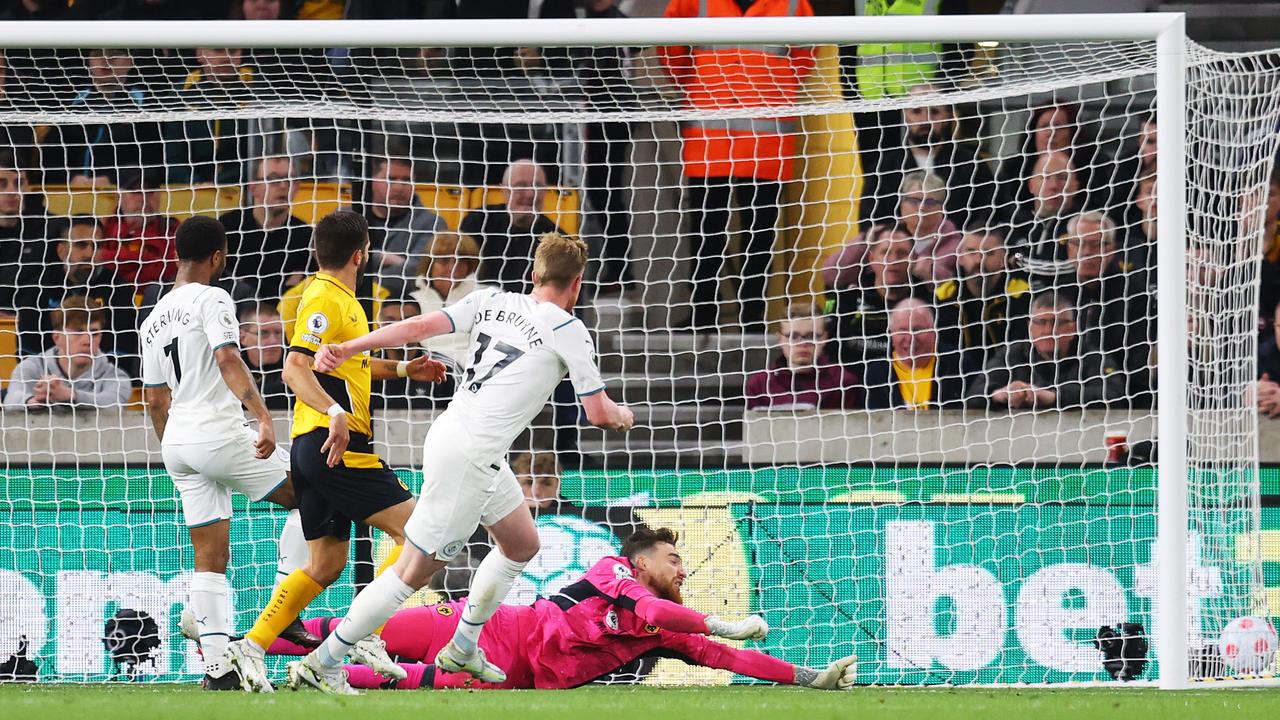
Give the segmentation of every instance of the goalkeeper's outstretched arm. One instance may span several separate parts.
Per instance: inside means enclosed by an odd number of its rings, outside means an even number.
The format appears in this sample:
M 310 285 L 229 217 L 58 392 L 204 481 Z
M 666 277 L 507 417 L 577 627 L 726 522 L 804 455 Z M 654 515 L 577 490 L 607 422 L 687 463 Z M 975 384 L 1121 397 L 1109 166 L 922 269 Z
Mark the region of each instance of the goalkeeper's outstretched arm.
M 849 690 L 856 683 L 856 656 L 850 656 L 834 661 L 822 670 L 795 665 L 755 650 L 733 648 L 700 635 L 688 634 L 672 634 L 664 638 L 664 648 L 687 662 L 706 667 L 727 670 L 745 676 L 780 684 L 827 690 Z

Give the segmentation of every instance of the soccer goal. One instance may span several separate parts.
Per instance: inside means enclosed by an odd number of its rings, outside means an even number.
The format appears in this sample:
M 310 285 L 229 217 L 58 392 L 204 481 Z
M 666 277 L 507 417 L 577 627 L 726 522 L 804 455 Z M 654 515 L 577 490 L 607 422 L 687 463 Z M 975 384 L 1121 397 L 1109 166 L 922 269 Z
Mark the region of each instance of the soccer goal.
M 578 312 L 594 331 L 610 392 L 636 410 L 637 430 L 617 437 L 580 427 L 575 398 L 557 393 L 511 464 L 529 480 L 544 547 L 508 600 L 527 603 L 567 585 L 641 523 L 678 529 L 687 570 L 684 603 L 725 616 L 762 613 L 774 629 L 759 649 L 810 667 L 856 652 L 860 683 L 910 685 L 1153 683 L 1169 689 L 1274 675 L 1270 619 L 1280 595 L 1280 511 L 1262 497 L 1280 494 L 1280 437 L 1257 412 L 1280 389 L 1258 381 L 1259 317 L 1271 318 L 1280 291 L 1261 263 L 1274 230 L 1280 54 L 1221 54 L 1186 39 L 1181 14 L 954 17 L 9 24 L 0 36 L 6 60 L 0 121 L 0 361 L 7 379 L 0 428 L 0 660 L 25 653 L 48 681 L 193 681 L 203 673 L 197 649 L 177 633 L 193 561 L 179 502 L 138 395 L 137 324 L 171 280 L 173 223 L 197 213 L 219 216 L 229 232 L 226 284 L 239 305 L 242 349 L 287 439 L 290 398 L 277 371 L 311 273 L 310 226 L 329 211 L 352 207 L 369 218 L 373 256 L 357 294 L 378 323 L 440 308 L 478 285 L 525 290 L 536 237 L 553 230 L 587 238 L 593 258 Z M 232 524 L 233 626 L 242 633 L 272 592 L 282 511 L 237 499 Z M 416 489 L 423 435 L 456 388 L 397 382 L 376 390 L 375 449 Z M 355 542 L 357 564 L 311 607 L 340 616 L 389 546 L 377 535 Z M 735 677 L 665 659 L 621 667 L 614 682 L 726 684 Z M 487 546 L 484 533 L 413 602 L 459 597 Z M 145 614 L 128 642 L 104 642 L 104 624 L 124 609 Z M 422 351 L 465 367 L 470 340 L 446 337 Z

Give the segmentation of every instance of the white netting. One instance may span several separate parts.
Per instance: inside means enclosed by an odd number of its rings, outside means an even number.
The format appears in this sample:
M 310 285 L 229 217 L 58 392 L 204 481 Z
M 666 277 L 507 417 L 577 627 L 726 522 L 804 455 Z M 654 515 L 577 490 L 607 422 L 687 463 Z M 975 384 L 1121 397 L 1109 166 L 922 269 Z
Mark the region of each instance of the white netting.
M 228 51 L 10 51 L 1 120 L 12 156 L 0 149 L 0 302 L 16 316 L 0 329 L 7 364 L 0 527 L 0 660 L 28 638 L 44 678 L 102 680 L 113 674 L 100 642 L 103 621 L 120 607 L 143 609 L 160 622 L 163 643 L 146 678 L 188 679 L 201 667 L 192 647 L 173 635 L 192 560 L 174 490 L 137 397 L 136 325 L 171 279 L 175 221 L 196 213 L 220 216 L 230 235 L 227 288 L 241 305 L 242 342 L 285 437 L 290 399 L 278 372 L 302 286 L 311 272 L 310 226 L 328 211 L 351 206 L 371 220 L 374 264 L 358 294 L 379 321 L 439 308 L 478 283 L 525 288 L 534 238 L 554 228 L 589 239 L 594 256 L 579 313 L 594 330 L 610 394 L 635 408 L 639 427 L 623 438 L 582 427 L 571 392 L 560 395 L 516 448 L 544 450 L 530 465 L 534 494 L 555 493 L 538 511 L 544 549 L 513 591 L 512 603 L 555 592 L 642 523 L 682 532 L 688 605 L 727 616 L 762 611 L 776 629 L 761 649 L 811 667 L 857 651 L 863 683 L 1030 683 L 1109 679 L 1092 640 L 1101 625 L 1154 622 L 1156 513 L 1155 318 L 1162 294 L 1155 291 L 1155 161 L 1188 166 L 1191 526 L 1188 633 L 1195 677 L 1233 674 L 1215 653 L 1218 630 L 1237 615 L 1269 613 L 1262 532 L 1280 525 L 1260 504 L 1256 404 L 1271 388 L 1255 387 L 1258 317 L 1271 317 L 1277 288 L 1259 280 L 1258 259 L 1276 229 L 1265 199 L 1275 151 L 1280 60 L 1273 54 L 1226 56 L 1189 44 L 1187 157 L 1157 151 L 1154 140 L 1154 42 L 1017 45 L 976 49 L 945 65 L 930 85 L 861 97 L 853 47 L 637 48 Z M 376 449 L 416 488 L 423 433 L 454 389 L 390 382 L 376 391 Z M 281 512 L 238 504 L 232 526 L 236 629 L 245 631 L 271 590 Z M 56 333 L 52 308 L 80 294 L 107 324 L 88 380 L 67 383 L 59 348 L 94 341 L 76 328 Z M 378 538 L 356 548 L 357 565 L 308 611 L 339 615 L 388 547 Z M 487 545 L 484 534 L 414 602 L 461 595 Z M 625 674 L 665 683 L 726 682 L 730 676 L 661 660 Z M 464 364 L 468 340 L 448 337 L 421 350 Z

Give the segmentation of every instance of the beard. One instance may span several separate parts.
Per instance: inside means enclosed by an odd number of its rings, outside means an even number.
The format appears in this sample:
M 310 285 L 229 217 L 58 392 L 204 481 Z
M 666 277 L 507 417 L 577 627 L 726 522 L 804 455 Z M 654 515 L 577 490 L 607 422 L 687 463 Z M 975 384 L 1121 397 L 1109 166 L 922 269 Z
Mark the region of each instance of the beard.
M 683 604 L 683 599 L 680 587 L 673 581 L 668 582 L 656 588 L 658 597 L 679 604 Z

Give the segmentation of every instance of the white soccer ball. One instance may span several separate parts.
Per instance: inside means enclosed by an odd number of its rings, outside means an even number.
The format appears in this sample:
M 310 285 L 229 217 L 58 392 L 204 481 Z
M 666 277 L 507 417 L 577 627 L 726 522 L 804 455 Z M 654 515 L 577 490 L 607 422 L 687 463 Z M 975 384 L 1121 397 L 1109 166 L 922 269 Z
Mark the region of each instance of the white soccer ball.
M 1219 643 L 1220 654 L 1227 666 L 1238 672 L 1246 674 L 1259 674 L 1271 667 L 1277 646 L 1277 633 L 1269 619 L 1251 616 L 1235 618 L 1222 630 Z

